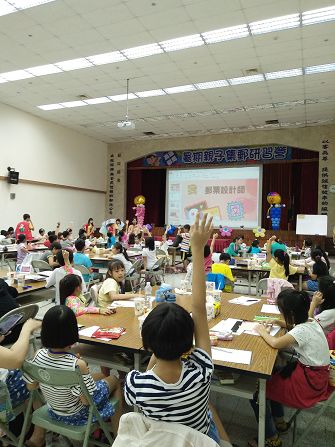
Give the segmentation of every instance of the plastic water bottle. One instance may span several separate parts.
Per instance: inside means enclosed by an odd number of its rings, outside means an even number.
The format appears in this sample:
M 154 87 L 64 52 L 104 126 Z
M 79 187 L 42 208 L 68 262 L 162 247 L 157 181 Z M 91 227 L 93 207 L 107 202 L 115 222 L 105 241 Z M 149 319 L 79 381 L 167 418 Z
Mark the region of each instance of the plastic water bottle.
M 145 307 L 147 312 L 151 310 L 151 302 L 152 288 L 150 282 L 147 282 L 144 290 L 145 298 Z

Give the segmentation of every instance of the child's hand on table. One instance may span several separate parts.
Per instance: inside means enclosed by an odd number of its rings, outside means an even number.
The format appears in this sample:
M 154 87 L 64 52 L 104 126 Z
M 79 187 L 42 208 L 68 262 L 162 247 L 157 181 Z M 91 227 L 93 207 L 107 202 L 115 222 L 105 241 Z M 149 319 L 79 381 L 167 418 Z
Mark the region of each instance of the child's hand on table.
M 102 315 L 110 315 L 115 313 L 116 312 L 114 308 L 100 308 L 100 312 L 98 312 Z
M 267 322 L 265 323 L 261 323 L 255 328 L 256 332 L 258 332 L 260 336 L 268 335 L 270 333 L 272 326 L 272 324 L 270 324 Z

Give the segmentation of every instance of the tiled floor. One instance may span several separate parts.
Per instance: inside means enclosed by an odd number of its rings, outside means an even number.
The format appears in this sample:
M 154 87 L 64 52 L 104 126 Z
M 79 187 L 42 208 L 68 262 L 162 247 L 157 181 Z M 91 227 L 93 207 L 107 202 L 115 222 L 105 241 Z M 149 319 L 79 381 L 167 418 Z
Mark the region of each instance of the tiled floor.
M 220 394 L 216 393 L 212 393 L 211 398 L 217 409 L 225 427 L 233 442 L 240 446 L 247 446 L 247 441 L 257 436 L 257 426 L 250 404 L 244 399 Z M 301 445 L 301 447 L 310 447 L 314 446 L 321 447 L 335 447 L 335 408 L 330 408 L 318 422 L 309 436 Z M 34 302 L 40 302 L 42 306 L 45 300 L 49 300 L 53 296 L 53 291 L 42 291 L 20 299 L 20 303 L 23 304 Z M 309 424 L 313 416 L 314 410 L 309 410 L 302 413 L 299 419 L 299 425 L 300 429 Z M 184 274 L 166 274 L 165 282 L 175 286 L 179 286 Z M 56 440 L 49 439 L 47 443 L 47 447 L 64 447 L 69 445 L 67 441 L 63 439 Z M 284 447 L 289 447 L 291 444 L 291 432 L 282 436 Z M 238 293 L 247 293 L 247 289 L 245 286 L 237 285 L 234 291 Z M 288 417 L 291 410 L 287 410 Z M 44 306 L 46 311 L 49 306 Z M 332 263 L 334 266 L 334 259 Z

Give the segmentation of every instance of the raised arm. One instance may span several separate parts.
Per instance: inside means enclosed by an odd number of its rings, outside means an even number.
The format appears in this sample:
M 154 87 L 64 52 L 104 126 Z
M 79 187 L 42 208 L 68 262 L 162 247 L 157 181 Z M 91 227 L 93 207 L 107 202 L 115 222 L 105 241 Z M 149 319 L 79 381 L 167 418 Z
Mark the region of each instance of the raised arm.
M 310 318 L 314 318 L 314 314 L 316 309 L 320 307 L 320 305 L 324 302 L 323 295 L 321 292 L 315 292 L 312 299 L 309 311 L 309 316 Z
M 206 308 L 206 290 L 204 264 L 204 247 L 208 240 L 212 230 L 212 216 L 207 220 L 207 213 L 205 213 L 201 222 L 199 222 L 200 216 L 198 212 L 195 222 L 192 226 L 191 231 L 192 261 L 193 263 L 193 286 L 192 309 L 192 317 L 194 321 L 195 333 L 195 345 L 205 351 L 211 356 L 211 347 L 210 342 Z
M 272 243 L 276 240 L 276 236 L 274 235 L 272 236 L 271 236 L 267 242 L 266 255 L 266 261 L 269 262 L 272 257 L 271 253 L 271 249 Z
M 212 237 L 212 239 L 210 247 L 210 253 L 211 255 L 215 252 L 214 251 L 215 242 L 218 237 L 218 233 L 214 233 Z

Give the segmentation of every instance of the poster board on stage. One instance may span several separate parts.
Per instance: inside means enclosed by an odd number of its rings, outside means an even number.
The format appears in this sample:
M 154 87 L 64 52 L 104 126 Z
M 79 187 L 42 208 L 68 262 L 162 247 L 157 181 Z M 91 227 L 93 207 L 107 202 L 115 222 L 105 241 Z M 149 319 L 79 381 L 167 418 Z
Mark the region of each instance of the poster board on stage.
M 327 232 L 328 216 L 326 215 L 314 215 L 298 214 L 296 224 L 296 234 L 305 235 L 316 235 L 327 236 Z

